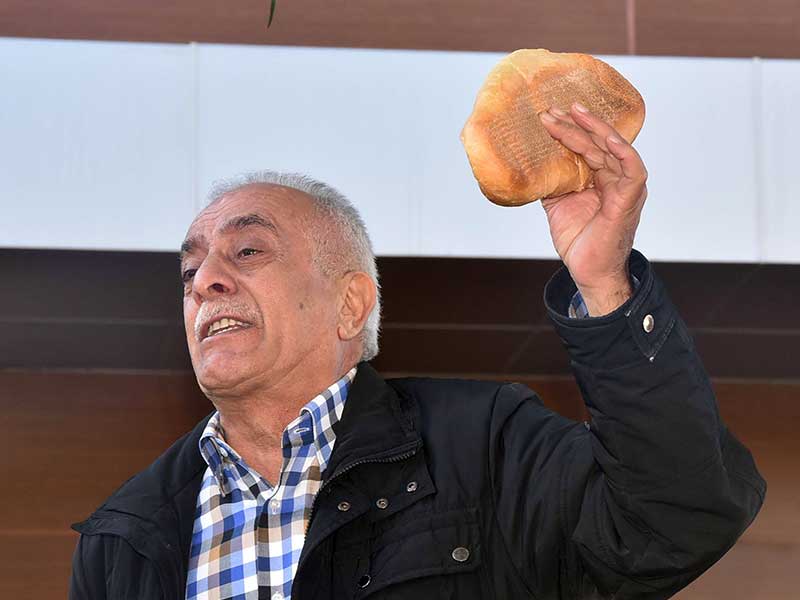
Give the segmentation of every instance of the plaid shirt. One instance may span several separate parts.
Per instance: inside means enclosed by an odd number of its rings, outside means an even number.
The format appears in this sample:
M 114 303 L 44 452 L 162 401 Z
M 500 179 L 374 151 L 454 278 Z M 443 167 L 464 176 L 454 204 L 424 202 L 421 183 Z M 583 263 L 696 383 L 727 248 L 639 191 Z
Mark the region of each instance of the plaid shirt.
M 298 418 L 289 423 L 282 435 L 283 464 L 277 488 L 251 469 L 225 441 L 217 412 L 212 416 L 199 440 L 200 452 L 208 465 L 198 497 L 191 545 L 186 593 L 186 599 L 208 600 L 223 599 L 254 600 L 262 599 L 279 600 L 290 598 L 292 583 L 303 545 L 313 500 L 321 484 L 321 477 L 333 449 L 335 437 L 332 427 L 341 418 L 348 390 L 356 372 L 355 366 L 342 378 L 303 407 Z

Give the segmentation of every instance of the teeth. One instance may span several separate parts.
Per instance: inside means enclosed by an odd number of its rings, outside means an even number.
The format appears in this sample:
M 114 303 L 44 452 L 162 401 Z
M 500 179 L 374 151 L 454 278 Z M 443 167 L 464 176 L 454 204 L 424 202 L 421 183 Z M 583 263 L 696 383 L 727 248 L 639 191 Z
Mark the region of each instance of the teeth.
M 246 323 L 233 319 L 227 318 L 223 318 L 214 322 L 209 326 L 207 336 L 208 337 L 223 330 L 239 327 L 247 327 Z

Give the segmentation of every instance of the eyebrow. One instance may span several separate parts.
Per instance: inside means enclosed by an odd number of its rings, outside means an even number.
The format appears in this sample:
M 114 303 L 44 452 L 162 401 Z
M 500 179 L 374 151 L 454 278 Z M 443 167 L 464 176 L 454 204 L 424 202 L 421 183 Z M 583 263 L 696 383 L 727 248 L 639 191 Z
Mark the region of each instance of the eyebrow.
M 249 227 L 261 227 L 278 236 L 278 228 L 272 220 L 256 213 L 250 213 L 233 217 L 224 223 L 220 228 L 220 232 L 224 234 L 241 231 Z M 201 235 L 196 235 L 188 238 L 181 244 L 180 252 L 179 256 L 181 260 L 188 254 L 194 251 L 198 245 L 205 243 L 205 238 Z
M 277 234 L 277 228 L 273 221 L 258 214 L 254 213 L 234 217 L 228 220 L 220 229 L 222 233 L 229 233 L 232 231 L 240 231 L 251 226 L 256 226 L 268 229 L 273 233 Z

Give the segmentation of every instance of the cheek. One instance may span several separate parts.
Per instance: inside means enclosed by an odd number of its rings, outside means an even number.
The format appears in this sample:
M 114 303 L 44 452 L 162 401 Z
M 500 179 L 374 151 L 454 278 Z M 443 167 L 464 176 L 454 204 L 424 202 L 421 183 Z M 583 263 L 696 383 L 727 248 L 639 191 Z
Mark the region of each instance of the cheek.
M 188 344 L 191 347 L 194 341 L 194 326 L 197 310 L 193 303 L 189 303 L 185 299 L 183 312 L 184 326 Z

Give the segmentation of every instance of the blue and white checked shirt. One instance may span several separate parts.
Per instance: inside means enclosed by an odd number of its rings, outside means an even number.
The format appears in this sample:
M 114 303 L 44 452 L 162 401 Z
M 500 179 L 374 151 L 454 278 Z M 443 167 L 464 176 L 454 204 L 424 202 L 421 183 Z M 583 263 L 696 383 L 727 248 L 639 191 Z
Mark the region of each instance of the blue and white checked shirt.
M 250 467 L 225 441 L 217 412 L 213 415 L 199 440 L 200 451 L 208 465 L 198 498 L 191 546 L 186 597 L 190 600 L 290 600 L 292 583 L 304 542 L 312 505 L 335 442 L 332 426 L 341 418 L 349 387 L 357 373 L 354 367 L 345 376 L 309 402 L 300 410 L 300 416 L 287 426 L 283 434 L 283 465 L 278 486 L 273 486 Z M 574 293 L 567 312 L 571 318 L 585 318 L 589 313 L 579 292 Z M 640 282 L 633 276 L 634 290 Z
M 321 477 L 333 449 L 335 437 L 332 427 L 341 418 L 348 390 L 356 372 L 354 367 L 342 378 L 303 407 L 298 418 L 292 421 L 282 433 L 283 465 L 277 487 L 272 485 L 251 468 L 225 441 L 217 412 L 213 415 L 200 438 L 200 452 L 208 465 L 198 497 L 190 554 L 186 598 L 201 600 L 231 599 L 244 600 L 289 600 L 293 580 L 303 545 L 313 500 L 321 484 Z

